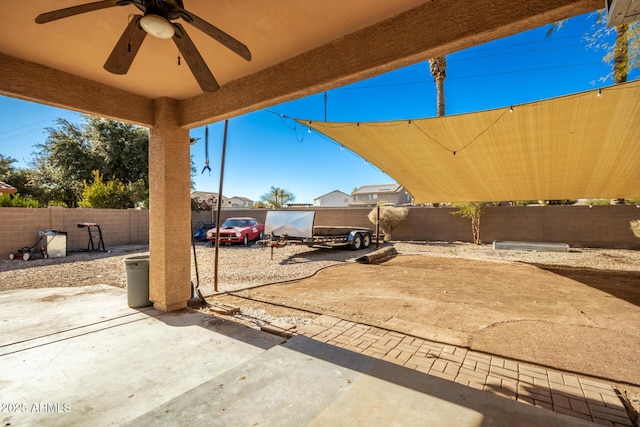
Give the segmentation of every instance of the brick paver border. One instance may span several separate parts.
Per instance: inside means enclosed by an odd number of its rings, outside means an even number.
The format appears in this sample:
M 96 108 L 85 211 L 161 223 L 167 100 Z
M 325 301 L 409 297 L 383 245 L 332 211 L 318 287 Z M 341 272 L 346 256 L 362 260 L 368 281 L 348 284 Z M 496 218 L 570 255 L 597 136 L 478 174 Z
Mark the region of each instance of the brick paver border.
M 300 327 L 294 332 L 318 341 L 400 365 L 431 375 L 455 382 L 519 402 L 612 427 L 633 427 L 624 406 L 611 385 L 538 366 L 410 336 L 396 332 L 352 322 L 322 314 L 310 324 Z

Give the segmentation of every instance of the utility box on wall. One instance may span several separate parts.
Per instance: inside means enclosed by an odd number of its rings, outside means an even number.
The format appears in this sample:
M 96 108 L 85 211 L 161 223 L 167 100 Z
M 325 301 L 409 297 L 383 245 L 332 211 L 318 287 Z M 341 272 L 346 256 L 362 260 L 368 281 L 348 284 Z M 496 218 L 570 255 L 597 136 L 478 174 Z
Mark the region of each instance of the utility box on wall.
M 46 254 L 48 258 L 52 258 L 67 257 L 67 233 L 65 232 L 54 230 L 46 230 Z

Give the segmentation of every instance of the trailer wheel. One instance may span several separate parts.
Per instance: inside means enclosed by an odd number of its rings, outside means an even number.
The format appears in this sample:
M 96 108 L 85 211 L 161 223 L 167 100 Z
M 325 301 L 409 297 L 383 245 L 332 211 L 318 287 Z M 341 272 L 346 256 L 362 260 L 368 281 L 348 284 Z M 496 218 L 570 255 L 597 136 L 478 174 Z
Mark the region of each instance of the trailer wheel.
M 365 249 L 369 247 L 371 243 L 371 235 L 368 233 L 364 233 L 363 236 L 363 240 L 362 247 Z
M 351 245 L 352 250 L 358 250 L 362 248 L 363 243 L 363 239 L 361 234 L 360 233 L 356 233 L 353 238 Z

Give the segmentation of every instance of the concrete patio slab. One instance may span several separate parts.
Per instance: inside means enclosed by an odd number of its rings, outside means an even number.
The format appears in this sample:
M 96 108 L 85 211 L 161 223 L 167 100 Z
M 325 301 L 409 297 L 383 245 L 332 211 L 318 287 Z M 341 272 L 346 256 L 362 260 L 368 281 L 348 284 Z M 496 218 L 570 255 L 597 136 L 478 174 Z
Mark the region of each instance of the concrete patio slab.
M 281 342 L 281 338 L 196 312 L 186 311 L 170 315 L 150 309 L 140 311 L 128 308 L 124 290 L 100 287 L 40 289 L 0 293 L 3 309 L 0 318 L 3 333 L 0 348 L 0 401 L 4 406 L 0 415 L 1 425 L 120 425 L 250 359 Z
M 375 425 L 548 426 L 586 426 L 592 423 L 506 399 L 383 360 L 300 335 L 287 340 L 210 315 L 189 310 L 168 314 L 151 309 L 137 310 L 126 307 L 126 291 L 95 285 L 89 288 L 37 289 L 0 293 L 2 336 L 0 347 L 0 425 L 141 425 L 328 426 Z
M 301 336 L 296 336 L 284 344 L 276 347 L 180 396 L 133 421 L 129 426 L 175 426 L 177 421 L 192 426 L 355 426 L 441 426 L 445 425 L 466 426 L 591 426 L 592 423 L 515 402 L 390 363 L 332 346 Z

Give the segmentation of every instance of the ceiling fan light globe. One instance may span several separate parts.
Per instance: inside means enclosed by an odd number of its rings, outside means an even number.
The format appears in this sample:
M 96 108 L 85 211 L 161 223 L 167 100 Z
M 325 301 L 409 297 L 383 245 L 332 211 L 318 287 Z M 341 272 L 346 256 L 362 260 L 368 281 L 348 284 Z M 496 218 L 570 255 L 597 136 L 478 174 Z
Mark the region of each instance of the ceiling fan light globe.
M 169 21 L 162 17 L 157 15 L 151 14 L 147 14 L 140 19 L 140 26 L 150 35 L 157 38 L 164 39 L 168 39 L 173 37 L 175 33 L 174 27 Z

